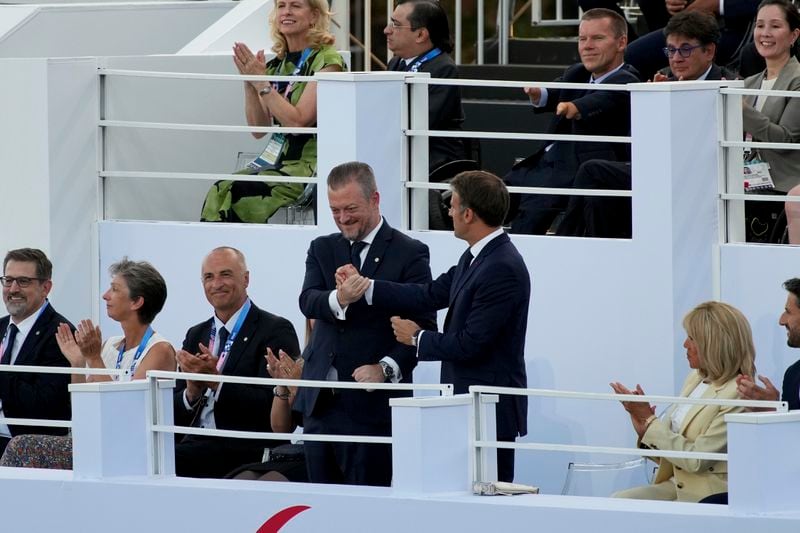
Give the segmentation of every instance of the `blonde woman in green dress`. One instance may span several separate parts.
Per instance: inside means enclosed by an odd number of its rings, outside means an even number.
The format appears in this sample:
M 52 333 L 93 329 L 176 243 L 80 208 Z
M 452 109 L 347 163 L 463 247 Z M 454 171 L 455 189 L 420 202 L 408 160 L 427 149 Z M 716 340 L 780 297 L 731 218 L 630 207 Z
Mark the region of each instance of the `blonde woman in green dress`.
M 266 63 L 263 49 L 254 53 L 243 43 L 235 43 L 233 49 L 234 64 L 242 75 L 313 76 L 316 72 L 335 72 L 345 70 L 344 60 L 333 46 L 334 38 L 329 31 L 330 15 L 327 0 L 278 0 L 269 18 L 276 57 Z M 264 223 L 281 207 L 292 203 L 301 195 L 305 187 L 303 183 L 249 182 L 223 180 L 214 184 L 207 194 L 201 217 L 202 221 Z M 274 124 L 290 127 L 314 127 L 317 119 L 316 84 L 312 82 L 273 83 L 261 81 L 246 81 L 245 85 L 245 113 L 248 124 L 254 126 L 269 126 Z M 269 176 L 312 176 L 316 174 L 316 136 L 308 134 L 270 134 L 260 157 L 239 173 Z M 255 138 L 263 138 L 265 133 L 252 133 Z

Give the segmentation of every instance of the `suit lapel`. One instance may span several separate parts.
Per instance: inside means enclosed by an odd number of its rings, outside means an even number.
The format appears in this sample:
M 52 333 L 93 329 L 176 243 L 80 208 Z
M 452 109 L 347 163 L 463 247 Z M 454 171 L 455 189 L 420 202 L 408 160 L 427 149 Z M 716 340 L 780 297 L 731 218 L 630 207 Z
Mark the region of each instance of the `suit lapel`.
M 50 321 L 54 312 L 49 302 L 48 305 L 34 323 L 32 328 L 28 333 L 22 346 L 21 346 L 14 364 L 16 365 L 23 364 L 27 364 L 28 360 L 32 359 L 38 351 L 37 346 L 43 338 L 44 332 L 44 325 Z
M 384 219 L 383 224 L 370 245 L 366 256 L 362 264 L 361 273 L 363 276 L 373 278 L 375 272 L 383 259 L 383 256 L 387 249 L 388 245 L 392 238 L 392 229 Z
M 680 430 L 680 434 L 685 435 L 686 430 L 695 417 L 706 407 L 712 407 L 714 406 L 698 405 L 693 405 L 684 418 L 681 424 Z M 712 382 L 700 397 L 704 399 L 712 399 L 717 397 L 720 390 L 725 386 L 716 386 Z M 692 388 L 687 391 L 685 395 L 688 397 L 697 385 L 701 382 L 697 381 Z
M 454 302 L 461 290 L 478 269 L 480 268 L 486 257 L 492 253 L 497 248 L 504 243 L 509 241 L 509 236 L 505 233 L 501 234 L 489 242 L 472 262 L 472 264 L 455 280 L 456 284 L 451 290 L 450 299 L 450 305 Z

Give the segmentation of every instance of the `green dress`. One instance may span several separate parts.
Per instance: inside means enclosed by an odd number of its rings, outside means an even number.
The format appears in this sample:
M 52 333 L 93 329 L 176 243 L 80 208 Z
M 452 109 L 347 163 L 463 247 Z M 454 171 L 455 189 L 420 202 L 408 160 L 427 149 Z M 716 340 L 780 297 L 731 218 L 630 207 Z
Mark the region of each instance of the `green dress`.
M 215 183 L 209 191 L 202 209 L 201 220 L 212 222 L 234 222 L 265 223 L 281 207 L 293 203 L 302 193 L 307 184 L 295 183 L 243 182 L 231 180 L 223 180 Z M 282 176 L 315 176 L 317 164 L 317 135 L 305 134 L 287 134 L 281 152 L 281 156 L 274 168 L 261 170 L 257 175 Z M 311 76 L 323 68 L 333 65 L 346 69 L 342 56 L 331 46 L 325 44 L 317 50 L 312 51 L 297 76 Z M 291 52 L 283 59 L 274 58 L 266 64 L 266 75 L 293 75 L 302 52 Z M 292 83 L 289 100 L 296 107 L 308 82 Z M 282 95 L 286 93 L 286 83 L 280 83 L 277 88 Z M 250 174 L 250 170 L 242 170 L 236 173 Z

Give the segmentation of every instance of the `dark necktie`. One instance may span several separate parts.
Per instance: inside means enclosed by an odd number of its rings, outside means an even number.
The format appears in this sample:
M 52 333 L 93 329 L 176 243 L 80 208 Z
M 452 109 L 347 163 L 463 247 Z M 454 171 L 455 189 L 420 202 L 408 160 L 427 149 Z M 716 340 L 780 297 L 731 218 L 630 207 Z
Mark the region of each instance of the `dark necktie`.
M 218 342 L 219 348 L 217 352 L 217 357 L 221 357 L 223 354 L 225 346 L 229 336 L 228 330 L 224 326 L 219 329 L 218 335 Z
M 397 66 L 397 71 L 406 71 L 408 67 L 408 65 L 404 59 L 401 59 Z
M 7 333 L 7 341 L 2 355 L 2 359 L 0 359 L 0 364 L 10 364 L 15 338 L 18 331 L 18 327 L 13 323 L 9 325 Z
M 473 256 L 469 247 L 462 256 L 459 262 L 456 275 L 454 281 L 455 286 L 458 287 L 461 281 L 468 270 L 472 260 Z
M 361 241 L 357 241 L 352 243 L 351 244 L 351 263 L 356 269 L 360 271 L 361 267 L 361 253 L 368 243 Z

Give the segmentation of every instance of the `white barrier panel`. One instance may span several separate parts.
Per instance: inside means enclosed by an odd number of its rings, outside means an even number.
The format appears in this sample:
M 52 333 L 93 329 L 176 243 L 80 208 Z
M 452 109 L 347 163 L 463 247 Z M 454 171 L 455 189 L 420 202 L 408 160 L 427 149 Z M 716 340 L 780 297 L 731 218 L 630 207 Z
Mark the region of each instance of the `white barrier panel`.
M 2 6 L 3 13 L 0 24 L 0 58 L 10 58 L 106 56 L 141 54 L 164 54 L 175 53 L 198 34 L 235 6 L 237 2 L 223 1 L 205 1 L 201 2 L 133 2 L 16 6 Z
M 729 465 L 728 480 L 729 504 L 733 511 L 740 513 L 797 512 L 800 496 L 800 484 L 796 483 L 800 476 L 800 463 L 796 460 L 797 444 L 800 440 L 800 411 L 784 413 L 754 413 L 725 415 L 727 424 Z
M 111 478 L 123 476 L 144 476 L 154 472 L 154 457 L 157 453 L 161 458 L 161 474 L 174 475 L 174 440 L 171 435 L 158 441 L 157 447 L 150 429 L 154 413 L 153 399 L 147 380 L 120 383 L 114 382 L 79 384 L 70 385 L 73 414 L 73 465 L 75 478 Z M 173 424 L 172 398 L 174 381 L 164 380 L 159 383 L 158 391 L 161 421 L 166 424 Z

